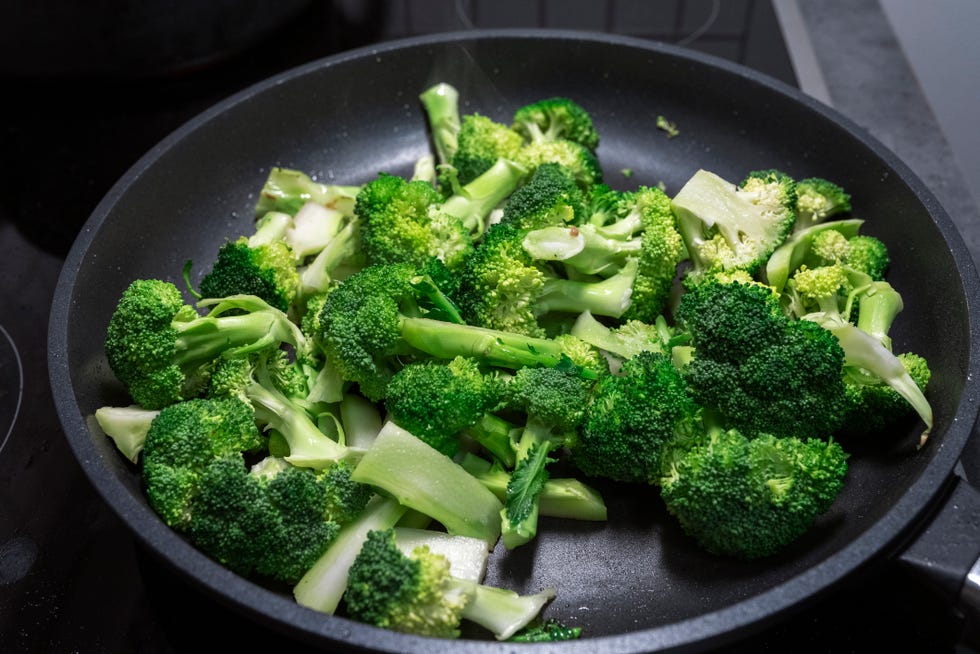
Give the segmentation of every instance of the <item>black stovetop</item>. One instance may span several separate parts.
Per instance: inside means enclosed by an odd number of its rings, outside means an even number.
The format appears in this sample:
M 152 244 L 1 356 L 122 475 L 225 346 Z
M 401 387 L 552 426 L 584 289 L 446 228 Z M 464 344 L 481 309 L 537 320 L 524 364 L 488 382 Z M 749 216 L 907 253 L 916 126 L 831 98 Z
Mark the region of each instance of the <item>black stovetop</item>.
M 480 1 L 436 3 L 407 0 L 395 3 L 318 2 L 263 43 L 213 62 L 151 75 L 19 76 L 3 80 L 0 217 L 0 499 L 0 652 L 183 654 L 200 648 L 199 634 L 221 634 L 224 651 L 275 646 L 278 651 L 303 651 L 301 647 L 221 607 L 180 580 L 139 547 L 125 527 L 94 492 L 63 438 L 48 384 L 46 353 L 47 317 L 60 268 L 74 238 L 100 199 L 131 164 L 173 129 L 216 102 L 249 85 L 295 65 L 350 48 L 396 37 L 472 27 L 551 27 L 613 32 L 680 44 L 740 62 L 796 86 L 797 81 L 771 7 L 765 1 L 658 3 L 656 12 L 643 0 Z M 903 651 L 954 652 L 957 622 L 898 571 L 888 571 L 827 598 L 772 630 L 731 647 L 728 651 L 856 652 L 900 646 Z

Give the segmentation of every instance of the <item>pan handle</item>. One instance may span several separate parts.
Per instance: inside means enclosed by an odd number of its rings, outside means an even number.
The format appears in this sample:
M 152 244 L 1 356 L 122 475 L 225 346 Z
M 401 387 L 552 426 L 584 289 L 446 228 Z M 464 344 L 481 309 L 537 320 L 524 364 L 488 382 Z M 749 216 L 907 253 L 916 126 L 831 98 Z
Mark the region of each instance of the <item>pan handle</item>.
M 958 475 L 954 475 L 954 483 L 940 509 L 928 526 L 898 557 L 898 561 L 912 571 L 941 596 L 947 599 L 962 616 L 966 625 L 980 625 L 980 491 Z M 969 639 L 980 638 L 980 634 L 967 633 L 963 636 Z

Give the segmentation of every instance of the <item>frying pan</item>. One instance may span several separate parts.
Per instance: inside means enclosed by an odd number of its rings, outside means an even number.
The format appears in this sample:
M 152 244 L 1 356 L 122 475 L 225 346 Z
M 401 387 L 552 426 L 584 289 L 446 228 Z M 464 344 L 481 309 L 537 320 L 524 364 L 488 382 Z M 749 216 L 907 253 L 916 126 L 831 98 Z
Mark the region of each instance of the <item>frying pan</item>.
M 602 138 L 597 152 L 612 187 L 664 184 L 671 194 L 700 166 L 735 181 L 752 169 L 779 168 L 796 178 L 823 175 L 852 193 L 854 215 L 866 219 L 864 231 L 888 243 L 893 263 L 890 280 L 906 301 L 892 334 L 897 349 L 925 355 L 935 373 L 928 394 L 937 418 L 930 441 L 919 451 L 915 447 L 922 425 L 910 422 L 872 442 L 850 443 L 851 469 L 840 498 L 811 531 L 778 556 L 756 564 L 708 556 L 687 539 L 662 508 L 655 488 L 595 483 L 609 504 L 608 524 L 543 522 L 535 544 L 492 556 L 486 582 L 530 593 L 552 585 L 558 594 L 546 613 L 583 628 L 583 640 L 539 647 L 538 651 L 587 652 L 700 651 L 766 628 L 867 571 L 890 562 L 915 545 L 918 534 L 934 532 L 941 517 L 977 494 L 953 473 L 978 413 L 977 273 L 962 241 L 940 204 L 900 160 L 849 120 L 781 83 L 719 59 L 647 41 L 579 32 L 501 30 L 457 33 L 399 41 L 343 53 L 286 72 L 235 95 L 178 129 L 135 164 L 96 208 L 67 257 L 53 303 L 49 336 L 50 380 L 64 432 L 92 484 L 143 545 L 209 594 L 268 627 L 331 650 L 426 652 L 443 647 L 454 652 L 504 652 L 515 647 L 467 635 L 459 641 L 436 641 L 387 632 L 297 606 L 287 589 L 267 588 L 227 572 L 166 527 L 145 504 L 138 473 L 105 437 L 92 435 L 88 420 L 98 406 L 128 404 L 128 397 L 107 366 L 102 347 L 106 325 L 121 291 L 136 277 L 157 277 L 181 283 L 184 261 L 211 262 L 223 240 L 250 232 L 255 198 L 271 166 L 296 167 L 330 183 L 361 184 L 382 171 L 406 175 L 430 146 L 417 94 L 429 85 L 444 80 L 459 88 L 463 112 L 476 111 L 504 121 L 522 104 L 554 95 L 571 96 L 591 111 Z M 681 133 L 672 139 L 654 127 L 658 114 L 676 123 Z M 966 543 L 969 563 L 980 554 L 976 532 L 953 541 Z

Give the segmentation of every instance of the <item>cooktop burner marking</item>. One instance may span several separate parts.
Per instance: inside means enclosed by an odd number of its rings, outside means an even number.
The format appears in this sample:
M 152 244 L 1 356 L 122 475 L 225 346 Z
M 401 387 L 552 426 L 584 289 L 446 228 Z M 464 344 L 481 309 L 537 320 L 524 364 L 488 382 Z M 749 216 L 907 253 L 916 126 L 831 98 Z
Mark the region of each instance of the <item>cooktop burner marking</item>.
M 24 383 L 22 363 L 15 343 L 4 327 L 0 324 L 0 333 L 3 337 L 0 341 L 0 453 L 9 439 L 17 419 L 22 400 Z M 11 378 L 14 372 L 16 382 Z M 12 366 L 15 371 L 8 371 Z

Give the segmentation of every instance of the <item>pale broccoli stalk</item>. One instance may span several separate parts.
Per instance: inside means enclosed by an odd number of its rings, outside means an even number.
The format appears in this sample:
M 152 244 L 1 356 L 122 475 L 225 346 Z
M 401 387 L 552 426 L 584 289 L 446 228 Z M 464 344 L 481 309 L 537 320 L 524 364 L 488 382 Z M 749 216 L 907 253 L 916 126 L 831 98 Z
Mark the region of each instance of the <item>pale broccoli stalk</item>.
M 96 410 L 94 417 L 98 425 L 105 434 L 112 439 L 119 450 L 133 463 L 137 463 L 139 455 L 143 448 L 147 433 L 153 420 L 161 411 L 146 409 L 138 405 L 120 406 L 121 407 L 103 406 Z
M 451 459 L 392 422 L 387 422 L 374 443 L 364 454 L 351 476 L 352 480 L 372 486 L 395 498 L 402 504 L 431 517 L 442 524 L 450 534 L 480 538 L 491 548 L 500 536 L 502 504 L 492 493 Z
M 458 136 L 460 128 L 460 121 L 458 101 L 459 96 L 457 89 L 446 83 L 439 83 L 428 88 L 420 94 L 420 99 L 425 110 L 432 137 L 438 163 L 443 165 L 450 164 L 458 146 Z

